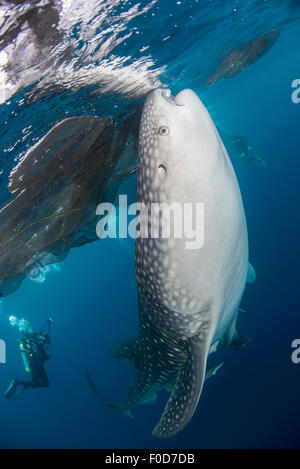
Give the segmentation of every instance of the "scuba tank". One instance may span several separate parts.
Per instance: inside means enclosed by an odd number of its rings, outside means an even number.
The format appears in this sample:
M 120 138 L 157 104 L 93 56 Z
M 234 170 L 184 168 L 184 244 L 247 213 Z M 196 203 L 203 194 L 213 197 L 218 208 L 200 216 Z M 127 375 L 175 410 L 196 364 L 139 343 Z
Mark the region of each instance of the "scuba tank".
M 24 350 L 23 344 L 21 341 L 20 346 L 21 355 L 23 360 L 23 361 L 25 369 L 26 372 L 30 373 L 31 371 L 28 359 L 27 358 L 26 354 Z

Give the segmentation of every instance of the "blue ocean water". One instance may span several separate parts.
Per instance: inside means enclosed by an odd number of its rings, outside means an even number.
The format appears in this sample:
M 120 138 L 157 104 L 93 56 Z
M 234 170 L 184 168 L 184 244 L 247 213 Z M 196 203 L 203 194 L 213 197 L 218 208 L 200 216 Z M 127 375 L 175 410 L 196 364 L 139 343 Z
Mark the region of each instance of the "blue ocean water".
M 190 424 L 177 436 L 169 440 L 159 440 L 150 435 L 165 405 L 167 394 L 162 391 L 156 404 L 136 408 L 136 414 L 146 418 L 146 422 L 134 421 L 103 405 L 92 395 L 85 379 L 85 369 L 89 369 L 101 391 L 113 401 L 119 401 L 125 396 L 124 385 L 133 379 L 133 371 L 129 366 L 110 357 L 109 348 L 120 339 L 133 336 L 137 329 L 137 302 L 134 269 L 134 244 L 132 240 L 105 239 L 71 250 L 59 269 L 47 272 L 45 282 L 35 283 L 28 276 L 17 291 L 1 300 L 0 337 L 7 343 L 7 364 L 0 364 L 0 394 L 3 395 L 11 378 L 24 376 L 23 364 L 17 347 L 18 331 L 9 325 L 7 317 L 13 315 L 28 320 L 34 330 L 38 330 L 49 316 L 53 317 L 51 358 L 45 365 L 52 386 L 48 389 L 27 390 L 17 401 L 0 399 L 0 448 L 299 448 L 300 412 L 299 392 L 300 366 L 291 361 L 291 340 L 300 337 L 298 290 L 299 276 L 299 165 L 298 160 L 300 140 L 299 125 L 300 104 L 292 102 L 292 83 L 299 75 L 300 3 L 288 0 L 182 1 L 163 0 L 151 2 L 78 2 L 78 19 L 69 27 L 64 46 L 71 44 L 78 57 L 83 56 L 92 68 L 116 57 L 128 57 L 126 64 L 135 64 L 142 56 L 146 69 L 145 80 L 154 76 L 175 93 L 189 87 L 199 95 L 214 119 L 234 164 L 243 197 L 249 232 L 250 259 L 256 270 L 257 282 L 246 287 L 238 320 L 238 332 L 253 339 L 246 347 L 224 350 L 224 366 L 205 385 L 195 414 Z M 40 76 L 17 86 L 15 92 L 0 106 L 1 203 L 9 197 L 6 189 L 8 175 L 24 153 L 55 124 L 66 117 L 81 115 L 108 115 L 120 122 L 152 87 L 139 85 L 130 96 L 112 89 L 106 92 L 95 93 L 98 84 L 71 74 L 65 80 L 69 85 L 55 88 Z M 263 35 L 271 29 L 280 29 L 280 35 L 272 48 L 258 60 L 231 78 L 222 78 L 211 86 L 204 85 L 206 78 L 231 49 Z M 258 161 L 244 161 L 230 145 L 232 134 L 243 134 L 255 154 L 266 161 L 267 169 Z M 91 50 L 93 39 L 100 41 L 103 28 L 105 41 L 111 40 L 111 49 L 94 61 L 98 48 Z M 120 193 L 130 193 L 133 200 L 137 181 L 133 176 L 120 187 Z M 36 87 L 36 82 L 42 83 L 42 95 Z M 68 65 L 73 61 L 67 56 L 62 58 Z M 136 65 L 136 73 L 140 78 L 142 70 Z M 119 68 L 118 80 L 125 80 Z

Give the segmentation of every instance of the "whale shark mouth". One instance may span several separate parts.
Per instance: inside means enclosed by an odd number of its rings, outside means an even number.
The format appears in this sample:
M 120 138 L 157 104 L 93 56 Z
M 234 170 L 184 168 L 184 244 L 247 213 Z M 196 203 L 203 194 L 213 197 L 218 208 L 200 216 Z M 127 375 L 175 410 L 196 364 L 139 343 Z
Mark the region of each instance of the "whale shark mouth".
M 176 101 L 177 98 L 180 93 L 174 97 L 169 89 L 167 89 L 162 91 L 162 95 L 165 99 L 173 104 L 177 105 L 178 106 L 184 106 L 184 104 L 181 104 Z

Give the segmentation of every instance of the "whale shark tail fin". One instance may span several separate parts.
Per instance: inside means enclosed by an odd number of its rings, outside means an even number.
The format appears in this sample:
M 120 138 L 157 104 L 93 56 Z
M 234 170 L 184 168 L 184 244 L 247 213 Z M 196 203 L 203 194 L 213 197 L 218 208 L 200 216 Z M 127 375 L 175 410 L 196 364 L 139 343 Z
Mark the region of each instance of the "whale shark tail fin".
M 127 408 L 123 409 L 120 405 L 107 401 L 103 395 L 100 392 L 92 379 L 88 370 L 86 370 L 86 378 L 89 386 L 91 390 L 96 397 L 101 402 L 105 405 L 114 409 L 133 419 L 139 421 L 143 419 L 139 419 L 132 414 L 131 410 Z
M 113 408 L 117 408 L 117 405 L 114 404 L 107 401 L 104 397 L 100 392 L 94 383 L 94 382 L 92 379 L 88 370 L 86 370 L 86 377 L 88 384 L 90 388 L 93 393 L 97 398 L 99 400 L 104 404 L 108 406 Z
M 206 332 L 199 335 L 188 339 L 186 343 L 187 345 L 188 358 L 184 366 L 178 372 L 177 378 L 173 390 L 160 420 L 153 431 L 154 436 L 162 438 L 168 438 L 173 436 L 182 430 L 188 423 L 192 417 L 196 408 L 201 392 L 205 378 L 207 357 L 210 345 L 210 337 Z

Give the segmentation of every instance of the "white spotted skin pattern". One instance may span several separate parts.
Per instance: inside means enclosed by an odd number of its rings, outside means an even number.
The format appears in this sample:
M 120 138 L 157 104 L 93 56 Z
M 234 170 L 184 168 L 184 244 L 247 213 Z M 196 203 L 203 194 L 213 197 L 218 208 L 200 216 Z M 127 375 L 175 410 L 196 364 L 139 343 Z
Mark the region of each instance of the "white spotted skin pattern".
M 128 390 L 128 397 L 124 403 L 119 406 L 119 410 L 126 411 L 142 401 L 146 394 L 152 389 L 158 386 L 161 388 L 176 377 L 177 372 L 185 363 L 187 356 L 186 349 L 184 343 L 171 336 L 166 337 L 156 328 L 156 324 L 151 324 L 149 314 L 145 303 L 139 303 L 139 332 L 136 338 L 120 342 L 113 347 L 112 354 L 115 358 L 119 358 L 132 364 L 137 373 L 135 381 L 131 385 Z
M 194 93 L 189 90 L 182 91 L 175 99 L 182 104 L 178 106 L 170 98 L 162 96 L 167 90 L 156 90 L 148 95 L 143 111 L 140 129 L 137 201 L 150 206 L 150 202 L 202 202 L 205 207 L 205 240 L 203 248 L 195 251 L 185 249 L 185 240 L 140 238 L 136 239 L 136 275 L 139 295 L 145 297 L 153 306 L 153 313 L 163 317 L 163 321 L 168 329 L 178 322 L 182 339 L 192 336 L 201 328 L 203 322 L 212 322 L 214 329 L 214 340 L 223 336 L 240 301 L 244 287 L 247 269 L 248 245 L 246 224 L 240 192 L 230 160 L 211 119 L 203 105 Z M 166 136 L 161 136 L 158 129 L 162 126 L 168 126 L 171 132 Z M 167 319 L 161 310 L 172 311 L 172 317 Z M 161 173 L 160 168 L 162 164 L 168 173 Z M 200 118 L 195 124 L 195 113 Z M 209 315 L 201 314 L 209 311 Z M 179 333 L 175 325 L 175 333 Z
M 224 335 L 240 303 L 246 280 L 248 257 L 247 227 L 239 187 L 230 161 L 223 144 L 205 107 L 192 91 L 186 90 L 178 94 L 174 101 L 167 90 L 155 90 L 149 94 L 143 110 L 140 129 L 137 202 L 143 202 L 149 209 L 151 202 L 183 203 L 188 202 L 205 203 L 204 247 L 197 250 L 187 250 L 185 246 L 186 239 L 164 239 L 136 238 L 136 276 L 139 301 L 140 327 L 137 351 L 141 355 L 137 380 L 132 389 L 133 397 L 127 404 L 137 401 L 154 385 L 178 373 L 176 383 L 160 421 L 154 430 L 154 435 L 165 438 L 175 435 L 189 422 L 197 405 L 205 377 L 206 361 L 211 343 Z
M 176 284 L 176 273 L 180 267 L 180 262 L 172 258 L 170 253 L 175 244 L 173 239 L 137 238 L 136 243 L 136 276 L 139 295 L 149 307 L 149 315 L 154 316 L 153 320 L 163 324 L 166 330 L 174 329 L 178 336 L 178 328 L 182 329 L 181 338 L 185 339 L 186 335 L 182 326 L 186 323 L 190 325 L 190 318 L 176 312 L 183 310 L 194 301 L 189 292 L 180 286 L 173 288 Z M 166 161 L 169 147 L 163 148 L 164 138 L 159 135 L 159 126 L 164 124 L 164 117 L 156 110 L 153 99 L 150 94 L 147 100 L 143 111 L 140 130 L 139 151 L 138 179 L 137 202 L 143 202 L 148 208 L 152 202 L 168 202 L 168 188 L 163 171 L 158 167 Z M 151 228 L 151 223 L 149 219 L 149 233 Z

